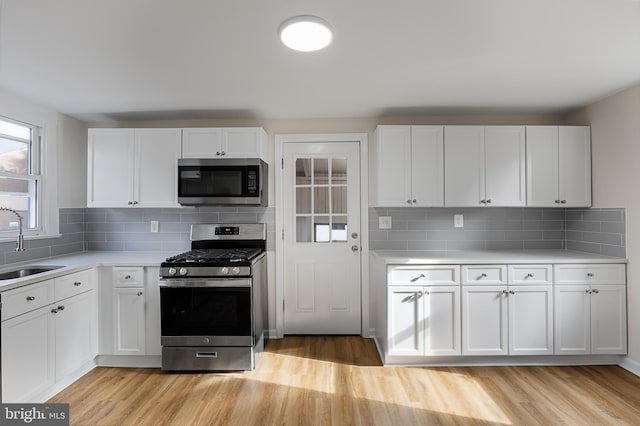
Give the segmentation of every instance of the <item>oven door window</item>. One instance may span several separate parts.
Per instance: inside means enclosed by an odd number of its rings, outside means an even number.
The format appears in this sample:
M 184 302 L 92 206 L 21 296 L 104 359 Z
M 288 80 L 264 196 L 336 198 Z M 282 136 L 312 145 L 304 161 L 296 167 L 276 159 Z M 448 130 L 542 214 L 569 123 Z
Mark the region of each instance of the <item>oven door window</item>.
M 161 332 L 163 336 L 251 336 L 251 288 L 225 288 L 197 287 L 195 288 L 161 288 Z

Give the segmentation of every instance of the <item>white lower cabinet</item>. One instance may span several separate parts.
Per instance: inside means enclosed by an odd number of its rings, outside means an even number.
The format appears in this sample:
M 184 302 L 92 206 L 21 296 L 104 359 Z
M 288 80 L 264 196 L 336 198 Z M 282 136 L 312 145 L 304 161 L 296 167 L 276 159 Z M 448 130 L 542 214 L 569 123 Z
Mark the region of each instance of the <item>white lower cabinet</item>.
M 158 280 L 159 268 L 129 267 L 114 267 L 104 272 L 103 278 L 111 280 L 111 290 L 102 292 L 103 299 L 101 303 L 105 310 L 102 317 L 101 336 L 101 354 L 108 355 L 161 355 L 160 336 L 160 313 Z
M 460 328 L 459 317 L 460 295 L 459 286 L 432 286 L 428 287 L 412 286 L 394 286 L 389 288 L 388 292 L 389 355 L 441 356 L 446 355 L 460 355 Z
M 508 355 L 507 336 L 507 299 L 504 293 L 506 286 L 462 286 L 462 355 Z
M 552 286 L 462 286 L 462 293 L 462 355 L 542 355 L 553 354 L 553 331 Z
M 626 286 L 622 284 L 613 285 L 558 285 L 555 290 L 555 314 L 556 318 L 555 331 L 555 338 L 556 354 L 625 354 L 627 350 L 626 315 Z
M 556 282 L 555 291 L 555 340 L 556 354 L 626 354 L 627 350 L 626 285 L 626 267 L 622 264 L 567 264 L 554 266 L 554 274 Z
M 113 326 L 115 339 L 114 344 L 114 354 L 123 355 L 144 355 L 146 351 L 145 336 L 145 325 L 144 316 L 145 308 L 144 299 L 144 288 L 113 288 L 113 301 L 114 305 L 113 316 L 114 321 Z
M 94 277 L 92 271 L 84 271 L 29 285 L 2 293 L 3 304 L 14 316 L 3 321 L 1 326 L 2 368 L 2 402 L 33 402 L 58 383 L 66 380 L 94 358 L 97 353 L 97 309 L 94 288 Z M 44 306 L 32 308 L 44 302 Z M 65 298 L 53 297 L 64 294 Z M 66 285 L 71 282 L 71 289 Z
M 25 402 L 32 401 L 34 397 L 53 385 L 54 381 L 54 354 L 55 348 L 52 316 L 50 312 L 51 306 L 46 307 L 3 321 L 1 326 L 2 340 L 2 402 Z
M 388 355 L 439 356 L 460 355 L 460 305 L 459 266 L 455 265 L 396 266 L 389 267 L 387 273 L 388 280 L 387 293 L 387 340 L 386 344 Z

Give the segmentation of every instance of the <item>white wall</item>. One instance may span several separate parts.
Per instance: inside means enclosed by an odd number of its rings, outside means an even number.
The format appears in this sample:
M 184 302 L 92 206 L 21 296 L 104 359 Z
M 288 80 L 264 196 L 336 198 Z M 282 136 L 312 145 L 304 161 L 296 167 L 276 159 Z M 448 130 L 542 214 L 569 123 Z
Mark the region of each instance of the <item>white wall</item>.
M 63 114 L 59 114 L 58 139 L 58 184 L 59 188 L 58 195 L 58 204 L 60 208 L 81 208 L 86 207 L 87 183 L 86 184 L 87 166 L 87 127 L 85 123 Z
M 640 193 L 638 186 L 640 178 L 640 84 L 586 107 L 568 116 L 567 120 L 572 124 L 591 124 L 592 144 L 592 173 L 593 207 L 626 207 L 626 237 L 628 264 L 628 320 L 629 358 L 640 366 Z

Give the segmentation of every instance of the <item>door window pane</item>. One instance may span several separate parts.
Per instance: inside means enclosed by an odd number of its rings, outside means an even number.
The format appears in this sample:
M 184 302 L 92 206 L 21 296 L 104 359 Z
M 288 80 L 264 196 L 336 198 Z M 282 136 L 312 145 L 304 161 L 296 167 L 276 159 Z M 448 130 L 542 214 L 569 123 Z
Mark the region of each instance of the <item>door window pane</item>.
M 295 160 L 295 192 L 296 242 L 345 243 L 347 239 L 347 157 L 314 157 L 312 158 L 299 158 Z

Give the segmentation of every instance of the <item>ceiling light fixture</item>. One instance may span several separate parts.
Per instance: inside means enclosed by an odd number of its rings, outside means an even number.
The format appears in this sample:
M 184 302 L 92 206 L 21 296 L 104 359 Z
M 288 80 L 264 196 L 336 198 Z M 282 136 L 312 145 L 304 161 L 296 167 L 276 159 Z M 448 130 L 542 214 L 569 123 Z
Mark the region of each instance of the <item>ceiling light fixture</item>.
M 283 22 L 279 30 L 281 41 L 288 47 L 294 50 L 304 52 L 310 52 L 319 50 L 324 48 L 330 44 L 333 38 L 332 30 L 329 24 L 321 18 L 309 15 L 303 15 L 290 18 Z

